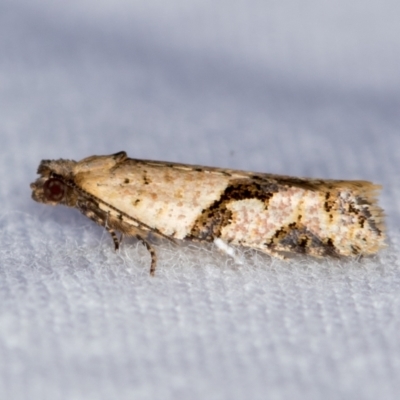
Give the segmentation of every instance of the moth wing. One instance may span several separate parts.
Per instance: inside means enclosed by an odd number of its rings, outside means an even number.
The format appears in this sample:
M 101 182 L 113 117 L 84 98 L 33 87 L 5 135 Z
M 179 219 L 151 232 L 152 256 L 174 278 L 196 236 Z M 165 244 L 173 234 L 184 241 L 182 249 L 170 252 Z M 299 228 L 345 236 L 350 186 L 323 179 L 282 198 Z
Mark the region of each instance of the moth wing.
M 75 183 L 81 188 L 99 201 L 99 206 L 103 209 L 115 213 L 119 212 L 122 217 L 130 217 L 158 231 L 167 236 L 182 239 L 189 233 L 199 214 L 217 200 L 228 184 L 230 177 L 220 173 L 212 173 L 196 170 L 188 166 L 163 163 L 142 162 L 137 160 L 128 159 L 123 162 L 111 168 L 103 170 L 100 169 L 78 173 L 75 178 Z

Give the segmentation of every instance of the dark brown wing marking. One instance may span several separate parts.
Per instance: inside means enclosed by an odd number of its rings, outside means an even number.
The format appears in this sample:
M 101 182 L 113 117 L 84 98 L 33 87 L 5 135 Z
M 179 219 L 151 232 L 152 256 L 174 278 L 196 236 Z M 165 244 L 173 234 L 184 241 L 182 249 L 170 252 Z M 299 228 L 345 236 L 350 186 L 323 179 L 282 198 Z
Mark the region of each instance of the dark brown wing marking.
M 323 256 L 339 257 L 339 254 L 336 252 L 335 247 L 331 238 L 324 238 L 322 239 L 299 223 L 292 223 L 282 227 L 276 231 L 272 239 L 264 244 L 266 248 L 268 248 L 274 251 L 289 253 L 308 254 Z
M 279 189 L 277 183 L 243 179 L 233 180 L 226 188 L 219 199 L 217 200 L 206 209 L 202 213 L 196 220 L 190 233 L 186 239 L 212 241 L 216 238 L 221 236 L 221 231 L 223 227 L 228 225 L 231 221 L 232 213 L 227 207 L 230 202 L 248 199 L 256 199 L 263 202 L 267 209 L 269 200 Z

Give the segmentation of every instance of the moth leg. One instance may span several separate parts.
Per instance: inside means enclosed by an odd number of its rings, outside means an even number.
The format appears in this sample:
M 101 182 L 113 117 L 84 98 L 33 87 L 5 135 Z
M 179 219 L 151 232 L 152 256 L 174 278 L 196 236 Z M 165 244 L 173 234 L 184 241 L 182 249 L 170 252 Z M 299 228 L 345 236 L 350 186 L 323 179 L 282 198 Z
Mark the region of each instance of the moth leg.
M 111 236 L 112 239 L 114 243 L 115 252 L 116 251 L 119 249 L 121 241 L 119 240 L 117 235 L 114 230 L 108 227 L 109 226 L 104 226 L 104 227 Z
M 155 274 L 157 260 L 157 256 L 155 251 L 153 248 L 141 235 L 137 234 L 135 236 L 137 240 L 138 240 L 143 243 L 150 254 L 151 258 L 151 261 L 150 274 L 152 276 L 156 275 Z
M 122 237 L 119 239 L 114 229 L 111 228 L 108 224 L 108 218 L 109 214 L 107 213 L 106 212 L 106 217 L 104 220 L 104 227 L 111 236 L 112 239 L 114 243 L 114 250 L 117 251 L 118 251 L 119 248 L 121 243 Z
M 214 238 L 214 243 L 219 250 L 225 254 L 231 257 L 237 264 L 241 265 L 244 263 L 237 256 L 234 248 L 230 246 L 224 241 L 220 238 Z
M 95 203 L 87 201 L 77 203 L 77 207 L 81 212 L 84 215 L 99 225 L 105 228 L 110 235 L 114 243 L 115 252 L 119 249 L 121 240 L 118 237 L 114 229 L 110 228 L 107 224 L 108 214 L 103 211 L 101 211 Z M 122 240 L 122 235 L 121 238 Z
M 90 200 L 85 200 L 76 204 L 77 208 L 87 217 L 101 226 L 105 228 L 110 235 L 114 243 L 115 250 L 116 252 L 119 248 L 123 238 L 123 232 L 119 239 L 115 231 L 115 230 L 108 225 L 109 214 L 106 212 L 101 210 L 95 202 Z M 156 252 L 152 247 L 140 234 L 136 233 L 137 231 L 135 227 L 133 230 L 127 229 L 124 232 L 130 236 L 133 236 L 143 243 L 150 254 L 151 260 L 150 275 L 154 276 L 156 268 L 157 258 Z M 118 230 L 124 231 L 124 226 L 120 224 L 117 226 Z

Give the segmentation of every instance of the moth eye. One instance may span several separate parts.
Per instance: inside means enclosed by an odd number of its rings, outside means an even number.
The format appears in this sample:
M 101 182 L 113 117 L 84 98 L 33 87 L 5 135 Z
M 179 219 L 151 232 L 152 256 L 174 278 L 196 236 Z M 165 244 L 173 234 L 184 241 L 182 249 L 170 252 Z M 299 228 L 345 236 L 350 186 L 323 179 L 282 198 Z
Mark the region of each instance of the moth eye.
M 63 198 L 65 194 L 65 189 L 66 191 L 65 184 L 60 180 L 55 178 L 51 178 L 45 182 L 43 186 L 44 193 L 47 199 L 51 201 L 61 201 Z

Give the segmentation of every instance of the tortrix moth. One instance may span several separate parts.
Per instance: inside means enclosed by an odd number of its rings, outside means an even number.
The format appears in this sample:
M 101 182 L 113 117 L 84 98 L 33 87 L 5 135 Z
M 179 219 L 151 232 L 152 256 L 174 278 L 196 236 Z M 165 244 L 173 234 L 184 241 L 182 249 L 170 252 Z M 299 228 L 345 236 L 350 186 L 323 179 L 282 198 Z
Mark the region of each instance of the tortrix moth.
M 42 160 L 37 171 L 41 176 L 31 186 L 33 200 L 52 205 L 61 204 L 76 208 L 89 218 L 105 228 L 111 234 L 116 250 L 123 235 L 135 236 L 145 244 L 151 255 L 151 275 L 156 271 L 156 253 L 146 239 L 148 232 L 173 240 L 188 240 L 233 245 L 241 245 L 283 258 L 297 254 L 304 254 L 317 257 L 330 257 L 372 255 L 385 246 L 385 232 L 382 209 L 377 205 L 376 198 L 380 186 L 364 181 L 327 180 L 309 179 L 165 162 L 130 159 L 124 151 L 112 155 L 88 157 L 78 162 L 71 160 Z M 122 233 L 119 239 L 115 231 Z

